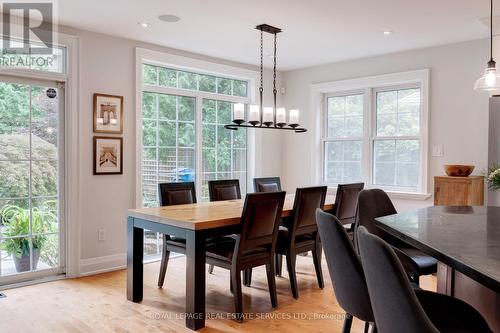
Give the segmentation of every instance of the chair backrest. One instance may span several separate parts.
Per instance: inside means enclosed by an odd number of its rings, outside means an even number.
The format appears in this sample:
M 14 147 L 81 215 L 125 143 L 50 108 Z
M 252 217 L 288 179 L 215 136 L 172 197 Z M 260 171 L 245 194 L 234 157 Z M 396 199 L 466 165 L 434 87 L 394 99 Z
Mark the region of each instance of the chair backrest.
M 159 190 L 160 202 L 161 206 L 165 206 L 174 205 L 196 203 L 196 195 L 195 186 L 194 182 L 178 182 L 174 183 L 159 183 Z
M 327 186 L 316 186 L 314 187 L 297 188 L 294 200 L 293 213 L 292 212 L 293 219 L 290 239 L 293 240 L 295 236 L 313 232 L 317 232 L 317 226 L 315 212 L 317 208 L 323 208 L 327 191 Z
M 319 207 L 316 211 L 316 218 L 319 232 L 336 298 L 342 308 L 348 313 L 364 321 L 374 322 L 368 291 L 360 259 L 345 229 L 340 221 L 334 216 L 324 212 Z
M 384 191 L 380 189 L 371 189 L 367 190 L 363 190 L 359 193 L 358 200 L 358 205 L 356 219 L 355 230 L 361 226 L 367 228 L 369 232 L 383 238 L 387 236 L 382 230 L 375 226 L 374 221 L 375 218 L 389 215 L 396 214 L 397 212 L 390 199 Z M 357 232 L 354 236 L 355 243 L 357 244 Z
M 263 247 L 267 248 L 270 254 L 274 252 L 276 244 L 278 230 L 280 223 L 286 192 L 282 191 L 278 192 L 258 193 L 246 194 L 246 196 L 240 224 L 241 226 L 241 233 L 238 238 L 236 252 L 239 259 L 246 252 Z
M 263 192 L 273 192 L 282 191 L 281 187 L 280 178 L 278 177 L 266 177 L 262 178 L 255 178 L 253 179 L 254 185 L 254 191 L 258 193 Z
M 218 180 L 208 181 L 208 184 L 210 201 L 217 201 L 228 200 L 241 199 L 241 194 L 239 180 L 237 179 L 232 179 L 230 180 Z
M 351 224 L 355 222 L 358 200 L 359 194 L 364 187 L 364 183 L 354 183 L 350 184 L 338 184 L 336 195 L 333 213 L 342 224 Z
M 361 226 L 357 231 L 363 269 L 367 283 L 369 294 L 378 331 L 390 333 L 425 333 L 430 332 L 435 333 L 439 332 L 427 316 L 410 284 L 406 274 L 393 249 L 379 237 L 368 232 L 367 228 Z

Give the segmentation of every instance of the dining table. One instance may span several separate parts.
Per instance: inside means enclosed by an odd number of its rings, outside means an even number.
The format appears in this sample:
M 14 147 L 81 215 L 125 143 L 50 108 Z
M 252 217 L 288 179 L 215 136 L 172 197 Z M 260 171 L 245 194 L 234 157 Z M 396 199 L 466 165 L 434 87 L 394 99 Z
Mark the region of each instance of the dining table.
M 484 206 L 432 206 L 412 211 L 403 212 L 375 219 L 375 224 L 383 230 L 438 260 L 437 285 L 437 292 L 461 299 L 473 306 L 482 314 L 494 332 L 500 332 L 500 207 Z
M 133 302 L 141 302 L 143 298 L 143 269 L 144 229 L 186 239 L 186 272 L 185 285 L 186 292 L 185 321 L 186 327 L 195 330 L 202 329 L 205 325 L 206 256 L 205 251 L 206 239 L 240 232 L 240 220 L 245 199 L 188 204 L 151 208 L 129 209 L 127 223 L 127 299 Z M 285 200 L 281 217 L 292 216 L 294 203 L 294 194 L 287 194 Z M 333 210 L 335 195 L 327 195 L 324 207 L 325 211 Z

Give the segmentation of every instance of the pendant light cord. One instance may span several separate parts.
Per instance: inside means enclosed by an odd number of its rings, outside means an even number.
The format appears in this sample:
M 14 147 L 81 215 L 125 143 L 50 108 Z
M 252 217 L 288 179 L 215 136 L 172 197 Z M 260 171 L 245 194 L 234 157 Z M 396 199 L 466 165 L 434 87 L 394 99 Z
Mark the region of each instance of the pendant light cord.
M 493 61 L 493 0 L 490 0 L 490 61 Z
M 274 112 L 276 118 L 277 98 L 277 90 L 276 86 L 277 70 L 277 44 L 277 35 L 278 34 L 274 33 L 274 55 L 273 74 L 273 86 L 274 106 Z M 276 124 L 276 120 L 275 118 L 275 122 Z
M 260 121 L 262 124 L 263 112 L 263 31 L 261 27 L 260 32 L 261 32 L 260 37 L 260 86 L 259 90 L 260 98 Z

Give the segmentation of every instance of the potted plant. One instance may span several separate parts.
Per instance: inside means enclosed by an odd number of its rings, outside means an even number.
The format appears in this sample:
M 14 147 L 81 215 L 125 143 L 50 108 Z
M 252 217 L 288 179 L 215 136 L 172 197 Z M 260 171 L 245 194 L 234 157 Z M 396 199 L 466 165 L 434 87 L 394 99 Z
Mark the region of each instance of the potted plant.
M 33 257 L 33 271 L 37 268 L 41 250 L 49 237 L 45 234 L 56 231 L 57 217 L 51 210 L 46 207 L 40 208 L 32 207 L 31 230 L 32 238 L 30 236 L 30 210 L 14 205 L 5 205 L 0 212 L 0 218 L 3 222 L 2 233 L 3 242 L 0 244 L 0 248 L 12 256 L 17 272 L 24 272 L 30 270 L 30 238 L 31 238 Z
M 489 168 L 486 175 L 487 179 L 488 186 L 490 190 L 495 191 L 500 189 L 500 165 L 498 164 L 494 164 L 489 167 Z

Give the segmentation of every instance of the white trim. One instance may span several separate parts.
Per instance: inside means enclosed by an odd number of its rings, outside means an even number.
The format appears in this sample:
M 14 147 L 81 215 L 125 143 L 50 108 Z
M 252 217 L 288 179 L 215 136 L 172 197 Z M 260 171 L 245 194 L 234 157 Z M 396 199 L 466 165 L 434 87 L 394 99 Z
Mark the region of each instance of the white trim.
M 74 277 L 79 275 L 80 248 L 79 206 L 80 208 L 78 191 L 80 182 L 79 162 L 79 108 L 79 40 L 76 36 L 58 33 L 58 45 L 66 47 L 66 73 L 58 73 L 16 68 L 0 68 L 0 75 L 22 78 L 26 80 L 35 80 L 61 82 L 65 83 L 64 127 L 62 141 L 64 148 L 64 159 L 62 163 L 62 169 L 64 180 L 64 187 L 61 192 L 62 207 L 60 221 L 61 257 L 61 265 L 66 272 L 66 276 Z M 35 278 L 40 275 L 35 272 L 31 275 Z M 60 270 L 53 272 L 60 274 Z M 46 273 L 52 272 L 47 269 Z
M 325 94 L 338 94 L 355 91 L 365 90 L 365 101 L 373 98 L 373 89 L 377 89 L 410 84 L 419 84 L 421 91 L 421 115 L 420 137 L 421 147 L 420 151 L 421 171 L 421 178 L 420 193 L 413 193 L 426 198 L 428 190 L 428 153 L 429 101 L 429 80 L 430 69 L 422 69 L 420 70 L 387 74 L 374 76 L 329 82 L 319 83 L 311 85 L 311 101 L 312 109 L 318 116 L 316 116 L 312 128 L 315 134 L 315 139 L 311 144 L 311 159 L 313 166 L 314 173 L 313 178 L 314 183 L 323 183 L 323 164 L 324 160 L 323 143 L 323 128 L 326 121 L 324 113 L 325 105 Z M 365 129 L 370 137 L 370 143 L 372 140 L 372 131 L 371 127 L 373 115 L 365 110 L 364 114 L 366 122 Z M 367 182 L 371 183 L 371 176 L 372 170 L 367 178 L 364 171 L 363 174 Z M 373 153 L 370 147 L 369 151 L 363 150 L 364 154 L 368 153 L 368 158 Z M 317 159 L 320 155 L 321 160 Z
M 201 109 L 200 96 L 212 99 L 222 99 L 226 101 L 241 102 L 247 104 L 255 103 L 256 93 L 257 89 L 256 84 L 258 77 L 258 72 L 251 70 L 230 66 L 207 61 L 140 48 L 136 48 L 136 123 L 136 171 L 135 206 L 140 208 L 142 199 L 142 179 L 141 175 L 142 165 L 142 120 L 141 115 L 142 105 L 142 92 L 144 87 L 148 91 L 171 94 L 196 97 Z M 156 65 L 198 73 L 225 77 L 248 81 L 248 97 L 227 96 L 218 94 L 214 94 L 175 88 L 162 87 L 146 85 L 143 82 L 142 64 L 144 63 Z M 256 145 L 262 133 L 254 134 L 247 130 L 247 192 L 251 187 L 251 177 L 255 176 L 257 158 L 252 158 L 250 152 L 254 152 Z M 198 128 L 202 124 L 198 122 L 196 140 L 197 144 L 201 142 L 201 132 Z M 201 176 L 197 175 L 197 185 L 201 184 Z M 201 151 L 196 151 L 196 157 L 201 156 Z M 201 186 L 197 186 L 197 190 L 201 192 Z M 197 158 L 197 165 L 202 160 Z
M 116 254 L 98 257 L 82 259 L 80 261 L 80 266 L 79 268 L 80 272 L 79 276 L 87 276 L 107 272 L 118 270 L 126 268 L 126 263 L 127 257 L 125 252 Z

